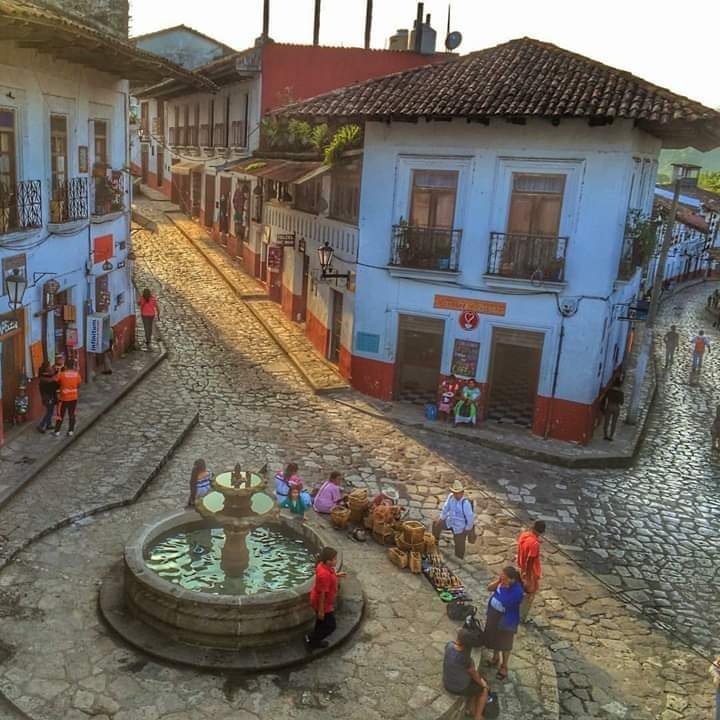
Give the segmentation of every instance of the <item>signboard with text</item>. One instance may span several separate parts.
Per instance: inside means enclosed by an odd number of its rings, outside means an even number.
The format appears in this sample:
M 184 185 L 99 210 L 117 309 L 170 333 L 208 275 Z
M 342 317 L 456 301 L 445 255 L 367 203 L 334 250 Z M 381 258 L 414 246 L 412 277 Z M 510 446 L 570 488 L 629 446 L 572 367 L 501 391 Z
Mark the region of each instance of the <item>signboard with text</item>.
M 439 309 L 443 309 L 461 311 L 471 311 L 480 314 L 504 316 L 506 312 L 506 303 L 480 300 L 474 299 L 443 295 L 435 295 L 433 307 Z

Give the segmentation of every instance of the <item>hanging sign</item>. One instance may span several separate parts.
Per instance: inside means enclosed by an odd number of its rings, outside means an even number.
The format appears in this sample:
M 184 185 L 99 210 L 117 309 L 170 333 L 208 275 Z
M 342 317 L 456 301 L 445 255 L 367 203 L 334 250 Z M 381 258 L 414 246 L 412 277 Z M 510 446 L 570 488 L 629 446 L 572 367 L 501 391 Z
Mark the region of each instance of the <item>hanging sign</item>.
M 4 319 L 0 320 L 0 339 L 1 339 L 8 335 L 13 334 L 19 330 L 20 324 L 19 320 L 16 318 L 11 318 L 9 319 Z
M 276 234 L 276 242 L 279 246 L 284 247 L 295 247 L 295 233 L 288 234 Z
M 466 331 L 471 331 L 477 328 L 479 323 L 480 317 L 477 312 L 470 310 L 466 310 L 459 313 L 459 323 L 462 329 Z
M 460 377 L 475 377 L 477 372 L 480 344 L 476 342 L 456 339 L 454 345 L 451 367 L 451 373 Z
M 65 334 L 65 338 L 66 346 L 74 348 L 78 346 L 79 339 L 78 336 L 78 331 L 77 327 L 73 326 L 69 326 L 66 330 Z
M 86 348 L 89 353 L 103 353 L 103 324 L 105 316 L 101 314 L 94 313 L 87 316 L 86 339 Z

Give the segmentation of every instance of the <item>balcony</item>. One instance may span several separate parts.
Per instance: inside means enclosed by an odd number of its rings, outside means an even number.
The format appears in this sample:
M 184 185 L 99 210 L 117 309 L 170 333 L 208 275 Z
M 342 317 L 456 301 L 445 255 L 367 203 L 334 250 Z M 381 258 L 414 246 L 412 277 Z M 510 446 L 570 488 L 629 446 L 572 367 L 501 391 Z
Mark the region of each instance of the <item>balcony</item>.
M 639 239 L 631 237 L 625 237 L 618 272 L 618 280 L 623 281 L 628 281 L 633 277 L 638 267 L 644 264 L 643 251 L 643 247 L 642 243 Z
M 564 283 L 564 276 L 566 251 L 569 238 L 563 237 L 491 232 L 488 265 L 486 278 L 503 278 L 516 281 L 529 281 L 533 283 Z
M 110 175 L 94 176 L 93 216 L 106 216 L 115 213 L 121 213 L 124 209 L 124 180 L 122 171 L 111 171 Z
M 50 206 L 50 223 L 63 224 L 88 218 L 88 180 L 84 177 L 58 181 L 53 189 Z
M 41 183 L 40 179 L 13 183 L 0 182 L 0 235 L 36 229 L 42 226 L 42 204 Z
M 392 245 L 389 265 L 394 267 L 445 272 L 457 272 L 458 268 L 462 230 L 457 229 L 400 225 L 394 225 L 392 232 Z

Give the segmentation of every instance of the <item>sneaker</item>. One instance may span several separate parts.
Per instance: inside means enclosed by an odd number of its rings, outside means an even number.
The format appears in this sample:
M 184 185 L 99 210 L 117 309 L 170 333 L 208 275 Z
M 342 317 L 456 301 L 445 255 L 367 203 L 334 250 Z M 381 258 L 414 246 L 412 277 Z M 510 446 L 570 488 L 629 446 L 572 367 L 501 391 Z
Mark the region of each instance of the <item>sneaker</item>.
M 60 436 L 60 432 L 59 431 L 55 431 L 54 433 L 53 431 L 53 435 L 54 437 L 58 437 Z
M 68 437 L 72 437 L 74 435 L 74 431 L 68 431 L 67 434 Z

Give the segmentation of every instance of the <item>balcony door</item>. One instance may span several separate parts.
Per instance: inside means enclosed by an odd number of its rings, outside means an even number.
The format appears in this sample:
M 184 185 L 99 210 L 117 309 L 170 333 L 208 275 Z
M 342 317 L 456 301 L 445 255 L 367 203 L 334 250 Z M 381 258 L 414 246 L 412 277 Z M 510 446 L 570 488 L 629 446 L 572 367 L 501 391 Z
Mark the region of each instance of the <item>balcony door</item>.
M 50 122 L 51 178 L 51 222 L 58 223 L 63 222 L 66 216 L 66 199 L 65 194 L 67 182 L 68 164 L 68 140 L 67 117 L 60 115 L 51 115 Z
M 0 235 L 17 226 L 16 183 L 15 138 L 15 114 L 13 110 L 0 108 Z
M 546 277 L 550 276 L 550 270 L 557 256 L 557 238 L 559 234 L 565 179 L 564 175 L 514 173 L 512 177 L 512 190 L 505 243 L 503 248 L 501 274 L 516 277 L 532 277 L 538 270 Z
M 445 321 L 424 316 L 408 315 L 401 314 L 399 318 L 395 394 L 398 399 L 418 403 L 434 402 L 436 398 L 441 366 L 445 327 Z

